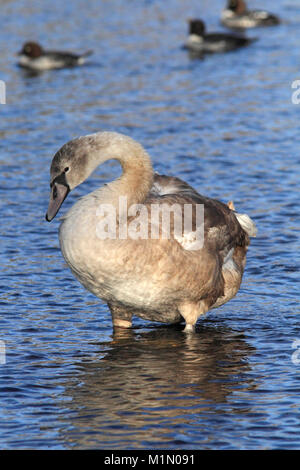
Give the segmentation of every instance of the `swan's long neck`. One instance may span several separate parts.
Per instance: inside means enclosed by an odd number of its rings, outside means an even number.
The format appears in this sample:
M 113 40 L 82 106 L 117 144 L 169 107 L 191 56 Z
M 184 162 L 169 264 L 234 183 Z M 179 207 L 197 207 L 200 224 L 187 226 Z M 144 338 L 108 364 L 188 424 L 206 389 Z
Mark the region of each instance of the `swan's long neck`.
M 104 132 L 94 135 L 94 150 L 91 155 L 91 168 L 95 168 L 106 161 L 112 159 L 118 160 L 122 167 L 123 171 L 122 176 L 93 193 L 102 202 L 108 202 L 117 206 L 118 208 L 119 196 L 126 196 L 128 205 L 143 203 L 147 196 L 151 188 L 153 181 L 153 170 L 150 158 L 142 146 L 132 139 L 124 135 L 112 132 Z

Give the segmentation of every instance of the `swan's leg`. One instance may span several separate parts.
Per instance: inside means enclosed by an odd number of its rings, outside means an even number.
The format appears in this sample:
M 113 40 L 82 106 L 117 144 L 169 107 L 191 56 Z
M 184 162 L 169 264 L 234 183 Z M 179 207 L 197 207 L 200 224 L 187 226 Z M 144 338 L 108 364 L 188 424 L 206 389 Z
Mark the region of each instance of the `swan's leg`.
M 194 332 L 196 323 L 200 315 L 201 315 L 207 312 L 208 308 L 204 301 L 200 301 L 199 303 L 193 303 L 187 302 L 180 305 L 179 310 L 186 323 L 186 325 L 184 329 L 184 332 Z
M 131 328 L 132 324 L 132 313 L 131 313 L 122 307 L 118 305 L 110 303 L 108 303 L 111 312 L 113 324 L 114 327 L 125 328 Z

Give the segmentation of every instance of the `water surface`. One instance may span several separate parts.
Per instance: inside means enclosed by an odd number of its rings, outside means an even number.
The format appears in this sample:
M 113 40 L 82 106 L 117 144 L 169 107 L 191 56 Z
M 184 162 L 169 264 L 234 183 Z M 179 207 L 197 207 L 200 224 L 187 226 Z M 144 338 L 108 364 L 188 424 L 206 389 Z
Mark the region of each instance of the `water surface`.
M 300 5 L 296 0 L 253 2 L 277 13 L 286 20 L 281 26 L 248 33 L 259 38 L 251 47 L 231 53 L 194 60 L 181 47 L 186 37 L 188 17 L 203 16 L 210 30 L 222 29 L 217 18 L 224 1 L 196 1 L 98 0 L 65 2 L 10 1 L 1 5 L 1 77 L 7 85 L 7 105 L 1 105 L 0 198 L 1 225 L 0 284 L 0 339 L 6 350 L 6 363 L 0 365 L 0 445 L 2 449 L 284 449 L 299 449 L 300 417 L 299 407 L 300 369 L 295 341 L 300 339 L 299 308 L 299 184 L 300 142 L 298 125 L 300 106 L 292 104 L 292 82 L 300 77 L 299 43 Z M 58 148 L 71 138 L 101 130 L 124 132 L 142 143 L 150 154 L 156 171 L 182 177 L 202 193 L 226 201 L 233 200 L 238 210 L 249 214 L 257 223 L 259 234 L 251 243 L 243 284 L 236 298 L 199 321 L 196 334 L 189 338 L 181 332 L 182 327 L 168 327 L 135 318 L 133 330 L 113 337 L 110 314 L 106 305 L 89 293 L 75 280 L 62 259 L 58 244 L 58 217 L 50 225 L 43 219 L 48 203 L 50 161 Z M 33 76 L 16 67 L 16 53 L 27 39 L 36 39 L 49 48 L 80 50 L 93 49 L 94 53 L 86 66 Z M 61 211 L 66 211 L 79 197 L 121 174 L 119 166 L 110 161 L 68 197 Z

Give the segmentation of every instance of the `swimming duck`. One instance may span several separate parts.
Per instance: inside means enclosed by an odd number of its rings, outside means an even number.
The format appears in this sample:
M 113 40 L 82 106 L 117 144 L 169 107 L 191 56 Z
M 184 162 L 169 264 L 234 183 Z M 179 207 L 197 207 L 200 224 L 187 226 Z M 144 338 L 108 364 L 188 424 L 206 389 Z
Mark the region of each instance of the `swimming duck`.
M 19 53 L 19 64 L 20 66 L 37 72 L 52 69 L 58 69 L 68 67 L 73 67 L 78 65 L 82 65 L 85 61 L 86 57 L 92 54 L 92 51 L 88 51 L 80 55 L 68 52 L 46 51 L 36 42 L 26 42 L 23 46 L 22 50 Z
M 221 23 L 225 26 L 231 28 L 243 29 L 264 26 L 271 26 L 280 24 L 280 19 L 273 14 L 266 11 L 260 10 L 248 10 L 246 4 L 243 0 L 228 0 L 227 7 L 222 11 L 221 16 Z
M 256 230 L 254 223 L 247 215 L 237 213 L 232 206 L 201 195 L 185 182 L 176 177 L 161 175 L 154 173 L 149 155 L 139 143 L 124 134 L 105 131 L 77 138 L 63 145 L 53 157 L 50 170 L 50 181 L 51 193 L 46 219 L 52 221 L 69 192 L 84 181 L 99 165 L 110 159 L 119 160 L 123 170 L 121 177 L 99 188 L 78 200 L 62 218 L 59 233 L 61 251 L 74 276 L 91 292 L 106 302 L 110 309 L 114 328 L 131 328 L 133 315 L 152 321 L 168 323 L 186 322 L 185 331 L 193 331 L 198 318 L 209 310 L 223 304 L 235 296 L 239 289 L 246 261 L 246 254 L 250 236 L 255 236 Z M 162 216 L 175 206 L 182 210 L 186 204 L 190 207 L 184 224 L 189 226 L 185 232 L 175 231 L 175 215 L 168 234 L 162 230 Z M 154 206 L 163 215 L 157 219 L 151 217 Z M 203 217 L 197 218 L 197 209 L 203 210 Z M 140 232 L 141 225 L 146 222 L 146 231 Z M 191 224 L 185 224 L 189 217 Z
M 218 53 L 230 51 L 250 44 L 254 39 L 244 37 L 226 33 L 214 33 L 206 34 L 204 21 L 198 19 L 189 20 L 189 33 L 188 38 L 185 44 L 185 48 L 189 49 L 192 52 L 201 54 L 210 53 Z

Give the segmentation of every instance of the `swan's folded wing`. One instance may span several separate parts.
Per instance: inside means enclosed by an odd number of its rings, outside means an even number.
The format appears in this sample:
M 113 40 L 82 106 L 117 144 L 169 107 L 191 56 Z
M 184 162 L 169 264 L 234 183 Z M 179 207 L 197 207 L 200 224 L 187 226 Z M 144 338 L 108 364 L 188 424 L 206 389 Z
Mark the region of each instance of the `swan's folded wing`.
M 191 186 L 179 178 L 170 176 L 162 175 L 155 173 L 154 175 L 153 184 L 150 192 L 150 196 L 160 196 L 172 194 L 183 194 L 198 195 L 197 191 Z
M 204 247 L 217 253 L 224 259 L 232 248 L 239 246 L 247 246 L 249 243 L 249 237 L 246 230 L 242 227 L 234 211 L 230 209 L 227 205 L 217 200 L 205 197 L 201 195 L 194 189 L 186 183 L 178 178 L 155 174 L 153 186 L 146 201 L 147 205 L 160 204 L 170 208 L 175 205 L 181 208 L 181 213 L 186 215 L 189 219 L 184 221 L 184 225 L 190 228 L 181 236 L 174 236 L 184 249 L 195 249 L 195 238 L 200 239 L 202 229 Z M 188 211 L 184 210 L 188 205 L 192 209 Z M 171 229 L 174 230 L 174 224 Z

